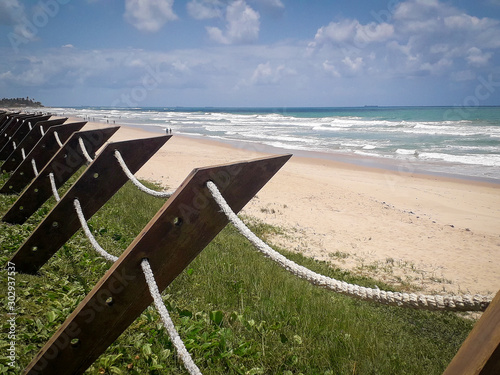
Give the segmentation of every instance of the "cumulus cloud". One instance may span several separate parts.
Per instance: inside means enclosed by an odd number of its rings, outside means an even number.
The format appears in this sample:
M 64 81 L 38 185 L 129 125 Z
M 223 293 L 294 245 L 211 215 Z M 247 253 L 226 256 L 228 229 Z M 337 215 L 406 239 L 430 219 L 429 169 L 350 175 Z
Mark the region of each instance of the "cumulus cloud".
M 12 31 L 7 36 L 13 45 L 17 45 L 19 43 L 36 40 L 36 30 L 30 25 L 24 5 L 17 0 L 4 0 L 0 2 L 0 25 L 8 25 L 13 27 Z
M 281 0 L 253 0 L 253 2 L 269 7 L 274 8 L 284 8 L 284 5 Z
M 218 18 L 223 16 L 223 3 L 218 0 L 191 0 L 187 5 L 187 10 L 190 16 L 196 19 L 201 20 L 205 19 Z
M 206 29 L 211 40 L 223 44 L 227 44 L 248 43 L 255 42 L 258 38 L 260 27 L 260 15 L 243 0 L 237 0 L 227 6 L 225 19 L 226 21 L 226 27 L 224 31 L 217 27 L 207 27 Z
M 329 63 L 323 66 L 323 71 L 328 72 L 328 67 L 333 66 L 338 73 L 364 74 L 368 71 L 396 76 L 429 75 L 448 75 L 455 71 L 465 71 L 469 68 L 485 68 L 493 64 L 495 53 L 500 47 L 500 22 L 487 17 L 482 18 L 471 16 L 462 10 L 447 3 L 436 0 L 408 0 L 396 4 L 390 13 L 384 13 L 384 17 L 376 17 L 380 13 L 372 12 L 375 22 L 362 23 L 355 19 L 346 19 L 332 22 L 318 29 L 314 38 L 308 46 L 312 55 L 319 55 Z M 456 76 L 457 80 L 471 76 L 463 73 Z
M 134 27 L 141 31 L 152 32 L 156 32 L 160 30 L 166 22 L 178 19 L 172 8 L 174 0 L 125 0 L 125 12 L 124 17 Z
M 364 63 L 363 58 L 361 57 L 357 57 L 353 59 L 350 58 L 352 57 L 347 56 L 341 61 L 352 71 L 358 71 L 363 67 Z
M 254 71 L 250 81 L 253 84 L 275 84 L 281 81 L 284 77 L 289 76 L 295 75 L 296 71 L 293 69 L 287 68 L 284 64 L 280 64 L 275 67 L 269 62 L 259 64 Z
M 14 25 L 18 23 L 18 20 L 25 16 L 25 12 L 24 7 L 18 0 L 3 0 L 0 4 L 0 24 L 5 25 Z
M 338 70 L 330 61 L 326 60 L 322 63 L 323 70 L 327 72 L 333 76 L 338 78 L 339 77 L 341 76 Z
M 351 43 L 357 46 L 361 46 L 368 43 L 387 41 L 394 33 L 394 26 L 386 23 L 378 24 L 374 22 L 364 25 L 363 25 L 356 20 L 343 20 L 339 22 L 332 22 L 328 25 L 320 28 L 317 32 L 314 40 L 319 43 L 331 42 L 334 43 Z
M 469 49 L 468 54 L 466 58 L 468 62 L 470 65 L 478 67 L 482 66 L 487 65 L 489 61 L 493 54 L 491 53 L 483 53 L 480 49 L 476 47 L 473 47 Z

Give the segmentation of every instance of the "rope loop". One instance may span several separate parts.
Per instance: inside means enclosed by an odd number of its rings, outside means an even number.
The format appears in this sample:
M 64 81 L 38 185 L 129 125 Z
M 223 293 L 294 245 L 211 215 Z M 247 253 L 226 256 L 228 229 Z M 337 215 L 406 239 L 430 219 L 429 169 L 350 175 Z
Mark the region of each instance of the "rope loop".
M 168 333 L 170 338 L 176 349 L 178 357 L 180 358 L 189 374 L 194 375 L 201 375 L 202 373 L 194 362 L 175 328 L 173 321 L 171 319 L 167 309 L 164 304 L 148 259 L 142 259 L 141 265 L 148 287 L 154 302 L 154 304 Z
M 55 182 L 54 175 L 51 171 L 51 173 L 49 173 L 49 176 L 52 192 L 57 202 L 61 201 L 60 200 L 60 199 Z
M 103 249 L 98 243 L 95 238 L 92 234 L 88 226 L 81 207 L 79 200 L 75 199 L 73 203 L 79 220 L 81 224 L 83 230 L 86 236 L 89 240 L 94 248 L 102 257 L 111 262 L 114 262 L 119 258 L 110 254 Z
M 31 162 L 34 174 L 36 175 L 34 176 L 38 176 L 39 173 L 38 172 L 35 160 L 33 159 L 32 158 Z
M 40 126 L 40 130 L 42 137 L 45 135 L 45 130 L 44 132 L 43 126 Z
M 21 148 L 21 152 L 23 160 L 26 159 L 26 156 L 24 148 Z
M 93 162 L 93 160 L 90 155 L 89 155 L 87 151 L 84 143 L 82 138 L 80 137 L 78 141 L 82 152 L 88 163 L 89 164 Z
M 296 276 L 306 280 L 312 284 L 349 296 L 364 300 L 375 301 L 384 304 L 419 309 L 434 310 L 457 311 L 484 311 L 488 306 L 491 301 L 490 297 L 479 295 L 465 295 L 459 296 L 443 295 L 429 295 L 383 291 L 377 288 L 373 289 L 341 281 L 328 277 L 319 274 L 295 263 L 273 249 L 254 234 L 238 217 L 232 210 L 225 200 L 215 184 L 209 180 L 206 185 L 215 200 L 228 219 L 237 229 L 244 236 L 261 252 L 267 257 L 271 259 Z
M 63 147 L 63 145 L 59 137 L 57 132 L 55 130 L 54 133 L 53 132 L 56 141 L 59 146 L 59 147 Z
M 140 190 L 150 195 L 161 198 L 166 198 L 170 197 L 173 193 L 172 191 L 168 191 L 162 192 L 155 191 L 143 185 L 131 172 L 127 166 L 120 153 L 117 149 L 114 154 L 120 165 L 123 171 L 132 183 Z

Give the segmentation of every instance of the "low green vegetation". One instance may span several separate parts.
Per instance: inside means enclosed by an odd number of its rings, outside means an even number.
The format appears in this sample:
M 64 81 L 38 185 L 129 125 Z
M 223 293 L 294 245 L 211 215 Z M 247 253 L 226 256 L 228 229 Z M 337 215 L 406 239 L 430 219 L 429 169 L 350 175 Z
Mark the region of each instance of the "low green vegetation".
M 40 102 L 28 97 L 24 98 L 4 98 L 0 99 L 0 108 L 3 107 L 42 107 L 44 106 Z
M 261 255 L 231 226 L 227 226 L 215 239 L 163 293 L 163 298 L 185 345 L 204 374 L 427 374 L 441 374 L 471 329 L 473 322 L 457 314 L 418 311 L 385 306 L 359 301 L 318 288 L 294 277 Z M 10 327 L 7 321 L 7 270 L 1 270 L 2 332 L 0 339 L 0 374 L 19 374 L 111 265 L 94 252 L 80 230 L 41 270 L 38 276 L 19 274 L 15 275 L 16 307 L 16 356 L 14 368 L 6 355 L 11 341 L 6 337 Z M 85 373 L 93 374 L 186 374 L 154 308 L 149 307 L 108 349 Z M 91 229 L 102 246 L 115 255 L 120 254 L 143 228 L 165 201 L 139 192 L 128 182 L 89 222 Z M 0 224 L 0 261 L 3 266 L 54 204 L 52 198 L 24 225 Z M 284 254 L 299 263 L 323 274 L 371 287 L 392 288 L 373 280 L 356 277 L 346 272 L 295 254 L 280 250 Z M 263 238 L 276 229 L 253 221 L 252 229 Z M 6 211 L 16 198 L 0 195 L 0 216 Z M 5 175 L 0 178 L 0 186 L 7 180 Z

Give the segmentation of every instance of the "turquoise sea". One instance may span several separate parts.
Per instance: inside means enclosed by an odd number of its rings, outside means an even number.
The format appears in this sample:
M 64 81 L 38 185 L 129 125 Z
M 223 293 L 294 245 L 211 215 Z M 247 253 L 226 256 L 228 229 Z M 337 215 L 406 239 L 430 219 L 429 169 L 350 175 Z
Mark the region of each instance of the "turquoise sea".
M 317 153 L 312 155 L 356 162 L 406 171 L 432 173 L 458 176 L 500 183 L 500 107 L 383 107 L 327 108 L 135 108 L 76 107 L 72 108 L 47 108 L 51 113 L 77 116 L 96 121 L 143 127 L 164 132 L 165 128 L 172 129 L 172 133 L 206 137 L 235 143 L 256 149 L 264 146 L 284 149 L 296 154 Z

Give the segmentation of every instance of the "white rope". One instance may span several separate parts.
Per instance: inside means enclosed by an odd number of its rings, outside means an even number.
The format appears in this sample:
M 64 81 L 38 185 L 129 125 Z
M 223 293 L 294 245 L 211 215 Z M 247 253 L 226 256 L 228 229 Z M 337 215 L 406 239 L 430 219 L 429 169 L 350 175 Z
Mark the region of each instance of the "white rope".
M 35 160 L 33 158 L 31 161 L 32 166 L 35 176 L 38 176 L 39 173 L 38 172 Z
M 52 190 L 53 195 L 57 202 L 61 201 L 60 200 L 55 182 L 54 176 L 52 172 L 50 174 L 49 172 L 49 177 Z
M 85 234 L 89 240 L 96 251 L 104 258 L 109 261 L 114 262 L 119 258 L 106 252 L 98 243 L 92 234 L 88 226 L 79 202 L 76 198 L 74 201 L 74 206 L 76 210 L 78 218 L 81 224 L 83 230 Z
M 28 122 L 28 126 L 30 131 L 32 130 L 32 127 L 31 122 Z
M 26 156 L 24 148 L 21 148 L 21 152 L 23 160 L 26 159 Z
M 56 142 L 58 143 L 59 147 L 63 147 L 63 145 L 59 137 L 57 132 L 55 130 L 54 133 L 53 132 Z
M 40 130 L 42 137 L 45 135 L 45 130 L 44 132 L 43 126 L 40 126 Z
M 16 149 L 17 147 L 17 146 L 14 140 L 12 143 L 14 151 Z
M 155 191 L 145 186 L 137 180 L 135 176 L 131 172 L 128 168 L 119 151 L 116 149 L 114 154 L 120 165 L 122 169 L 126 175 L 135 186 L 142 191 L 153 196 L 162 198 L 169 197 L 174 193 L 170 191 L 162 192 Z
M 93 162 L 93 160 L 90 155 L 89 155 L 87 151 L 84 143 L 82 138 L 80 136 L 79 140 L 79 144 L 81 148 L 83 154 L 89 164 Z
M 491 298 L 477 294 L 473 296 L 469 295 L 456 296 L 428 295 L 409 293 L 405 293 L 386 291 L 364 287 L 352 284 L 321 275 L 295 263 L 271 248 L 253 233 L 249 229 L 236 215 L 224 199 L 214 183 L 208 180 L 207 186 L 215 200 L 231 222 L 257 249 L 287 270 L 297 276 L 304 279 L 313 284 L 333 291 L 364 300 L 369 300 L 379 302 L 383 304 L 431 310 L 464 311 L 484 311 L 491 301 Z
M 169 336 L 177 351 L 178 356 L 182 361 L 187 371 L 191 374 L 201 375 L 201 372 L 191 357 L 174 326 L 174 325 L 164 304 L 148 260 L 143 258 L 141 265 L 149 290 L 154 301 L 155 306 L 159 313 L 162 321 L 169 335 Z

